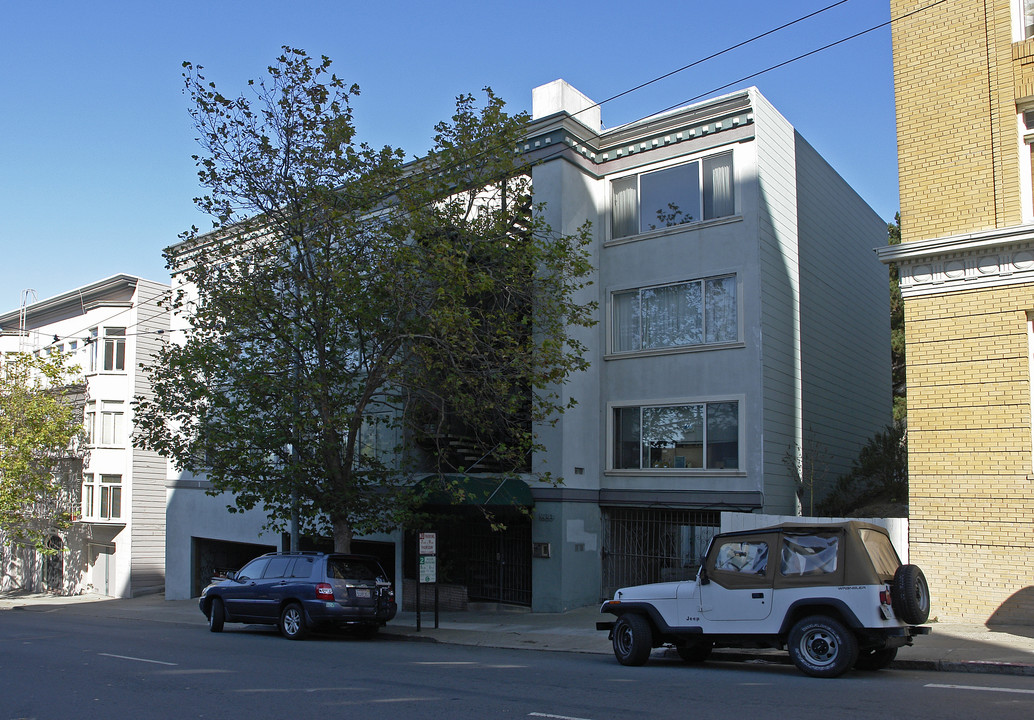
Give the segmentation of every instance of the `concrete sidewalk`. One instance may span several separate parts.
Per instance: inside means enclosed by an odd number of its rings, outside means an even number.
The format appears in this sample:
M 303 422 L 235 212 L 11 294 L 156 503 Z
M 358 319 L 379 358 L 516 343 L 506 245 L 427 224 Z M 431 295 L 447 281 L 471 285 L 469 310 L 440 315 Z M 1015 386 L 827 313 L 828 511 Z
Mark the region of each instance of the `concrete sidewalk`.
M 491 647 L 605 654 L 613 652 L 605 633 L 594 630 L 597 619 L 611 619 L 599 614 L 597 605 L 561 613 L 532 613 L 520 608 L 479 606 L 469 611 L 441 613 L 436 630 L 433 612 L 421 612 L 419 632 L 415 612 L 401 613 L 381 631 L 384 636 L 410 640 Z M 980 673 L 995 673 L 1034 676 L 1034 626 L 997 626 L 992 629 L 977 624 L 943 623 L 934 622 L 930 635 L 917 638 L 915 646 L 901 648 L 892 667 L 914 669 Z M 166 601 L 161 594 L 128 599 L 113 599 L 97 595 L 66 597 L 43 594 L 0 593 L 0 612 L 11 609 L 30 612 L 96 616 L 176 623 L 204 627 L 206 622 L 195 599 Z M 786 652 L 769 650 L 716 650 L 711 658 L 716 661 L 790 662 Z

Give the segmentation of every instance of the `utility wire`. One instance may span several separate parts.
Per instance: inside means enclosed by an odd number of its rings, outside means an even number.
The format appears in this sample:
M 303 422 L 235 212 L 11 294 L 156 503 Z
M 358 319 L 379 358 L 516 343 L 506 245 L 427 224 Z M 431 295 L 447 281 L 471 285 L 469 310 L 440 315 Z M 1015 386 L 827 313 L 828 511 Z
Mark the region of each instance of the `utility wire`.
M 629 125 L 692 103 L 715 93 L 845 43 L 942 4 L 948 0 L 936 0 L 929 4 L 789 59 L 769 66 L 694 96 L 689 99 L 641 117 Z M 608 103 L 651 85 L 750 44 L 844 4 L 850 0 L 839 0 L 831 4 L 778 26 L 639 84 L 571 114 L 575 116 Z M 484 149 L 467 160 L 457 162 L 467 162 L 484 154 L 511 150 L 498 144 Z M 414 181 L 397 187 L 389 194 L 376 200 L 386 202 L 393 196 L 414 186 Z M 535 163 L 542 163 L 554 158 L 566 151 L 567 147 L 560 147 L 539 158 Z M 171 292 L 167 290 L 137 304 L 141 306 Z M 90 328 L 85 328 L 79 332 L 65 335 L 63 339 L 76 337 Z M 136 327 L 158 315 L 139 321 L 130 327 Z M 108 320 L 127 312 L 131 307 L 111 316 Z M 271 244 L 279 240 L 271 238 L 267 243 Z

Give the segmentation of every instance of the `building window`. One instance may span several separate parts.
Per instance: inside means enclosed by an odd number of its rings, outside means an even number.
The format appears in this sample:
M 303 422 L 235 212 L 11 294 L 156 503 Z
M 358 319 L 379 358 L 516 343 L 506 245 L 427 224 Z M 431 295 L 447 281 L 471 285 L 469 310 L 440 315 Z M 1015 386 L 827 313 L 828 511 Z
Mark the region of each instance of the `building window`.
M 126 330 L 123 326 L 122 328 L 105 328 L 104 335 L 104 362 L 103 369 L 106 371 L 121 371 L 125 370 L 125 357 L 126 349 L 125 340 Z
M 621 178 L 612 182 L 612 238 L 626 237 L 666 227 L 730 216 L 735 213 L 735 203 L 732 152 L 727 152 L 700 160 L 655 171 Z
M 91 472 L 83 475 L 81 514 L 85 517 L 92 517 L 94 510 L 94 491 L 95 487 L 94 480 L 94 476 Z
M 91 328 L 88 332 L 89 334 L 85 341 L 88 348 L 88 372 L 97 372 L 100 368 L 98 360 L 98 350 L 99 346 L 98 342 L 99 332 L 99 328 Z
M 733 342 L 739 338 L 738 319 L 737 284 L 735 275 L 614 293 L 612 312 L 612 346 L 614 352 L 628 352 L 716 343 Z
M 82 510 L 84 517 L 102 520 L 116 520 L 121 519 L 122 495 L 122 479 L 120 475 L 111 475 L 103 474 L 99 476 L 99 483 L 95 474 L 84 474 L 82 501 Z
M 359 451 L 355 458 L 356 469 L 369 470 L 375 470 L 397 467 L 397 434 L 390 415 L 386 413 L 373 413 L 364 416 L 358 437 Z
M 125 434 L 124 427 L 124 401 L 101 401 L 101 434 L 100 441 L 102 445 L 119 445 L 124 443 Z
M 739 404 L 736 400 L 676 405 L 619 407 L 614 409 L 613 469 L 709 469 L 739 469 Z
M 96 413 L 97 411 L 97 405 L 96 401 L 90 401 L 86 403 L 85 419 L 86 441 L 89 445 L 95 444 Z
M 1032 473 L 1027 479 L 1034 479 L 1034 311 L 1027 311 L 1026 315 L 1028 342 L 1028 362 L 1031 422 L 1032 442 L 1032 454 L 1030 460 Z
M 101 519 L 117 519 L 121 518 L 121 500 L 122 494 L 121 475 L 101 475 L 100 490 L 100 504 L 97 514 Z
M 1025 40 L 1034 37 L 1034 0 L 1020 0 L 1021 26 L 1021 37 Z

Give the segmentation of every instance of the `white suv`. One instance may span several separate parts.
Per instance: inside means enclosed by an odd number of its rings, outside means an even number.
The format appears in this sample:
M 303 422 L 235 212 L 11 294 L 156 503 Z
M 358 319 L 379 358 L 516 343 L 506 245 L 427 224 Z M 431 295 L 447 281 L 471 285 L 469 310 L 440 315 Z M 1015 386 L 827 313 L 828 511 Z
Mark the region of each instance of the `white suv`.
M 798 670 L 816 677 L 837 677 L 852 667 L 869 670 L 883 669 L 893 661 L 900 646 L 912 644 L 913 636 L 929 634 L 929 627 L 918 627 L 929 617 L 930 595 L 924 575 L 916 565 L 902 565 L 884 527 L 855 521 L 831 524 L 789 524 L 717 535 L 710 543 L 695 581 L 672 582 L 621 588 L 600 610 L 618 617 L 615 621 L 597 623 L 597 629 L 609 631 L 617 661 L 627 665 L 644 665 L 654 648 L 670 643 L 685 662 L 704 662 L 714 647 L 786 648 Z

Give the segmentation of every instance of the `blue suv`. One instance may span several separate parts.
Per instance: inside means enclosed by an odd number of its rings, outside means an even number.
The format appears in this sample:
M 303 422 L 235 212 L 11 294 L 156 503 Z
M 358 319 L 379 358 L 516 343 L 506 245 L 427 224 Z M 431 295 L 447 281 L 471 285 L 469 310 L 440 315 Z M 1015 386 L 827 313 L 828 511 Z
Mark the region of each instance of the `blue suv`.
M 285 638 L 296 640 L 304 638 L 310 629 L 322 626 L 345 626 L 354 628 L 362 635 L 371 636 L 396 615 L 397 609 L 394 592 L 385 572 L 376 559 L 370 556 L 315 552 L 287 552 L 266 554 L 251 561 L 241 569 L 206 587 L 199 598 L 199 607 L 208 619 L 211 632 L 220 632 L 225 622 L 277 625 Z

